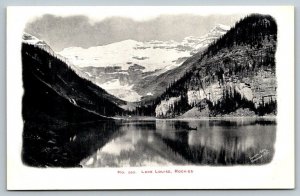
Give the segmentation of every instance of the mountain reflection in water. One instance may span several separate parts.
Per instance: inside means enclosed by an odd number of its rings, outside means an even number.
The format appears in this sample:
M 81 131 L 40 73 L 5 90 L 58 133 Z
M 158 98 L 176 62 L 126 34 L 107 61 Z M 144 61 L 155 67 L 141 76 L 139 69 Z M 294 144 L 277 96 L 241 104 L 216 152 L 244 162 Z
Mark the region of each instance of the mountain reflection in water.
M 151 166 L 190 165 L 257 165 L 269 163 L 272 159 L 274 154 L 274 146 L 276 135 L 276 123 L 275 119 L 265 119 L 252 119 L 192 120 L 169 120 L 129 121 L 124 120 L 120 121 L 106 121 L 56 127 L 52 125 L 42 125 L 31 124 L 26 122 L 24 126 L 22 158 L 24 163 L 30 166 L 43 167 L 73 167 L 77 166 L 84 167 L 106 167 Z
M 188 121 L 168 120 L 146 121 L 135 121 L 123 122 L 119 130 L 122 134 L 114 138 L 92 155 L 81 161 L 81 165 L 85 167 L 112 167 L 135 166 L 151 166 L 200 164 L 205 165 L 232 165 L 255 164 L 263 164 L 268 163 L 273 159 L 276 128 L 276 124 L 275 120 L 256 119 L 236 119 L 232 120 L 206 120 Z M 262 151 L 264 151 L 261 157 L 256 158 L 253 156 L 259 156 Z

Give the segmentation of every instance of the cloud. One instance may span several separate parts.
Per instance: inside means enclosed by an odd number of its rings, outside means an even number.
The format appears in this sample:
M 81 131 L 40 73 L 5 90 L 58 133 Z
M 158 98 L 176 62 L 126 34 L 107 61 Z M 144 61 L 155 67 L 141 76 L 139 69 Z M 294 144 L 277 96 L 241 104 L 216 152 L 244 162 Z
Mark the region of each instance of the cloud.
M 223 24 L 231 26 L 242 16 L 238 15 L 211 15 L 205 16 L 188 14 L 170 15 L 162 15 L 146 20 L 137 20 L 127 17 L 113 16 L 104 18 L 100 21 L 91 21 L 86 15 L 66 16 L 59 16 L 47 14 L 37 18 L 26 25 L 25 32 L 32 34 L 39 38 L 44 40 L 56 51 L 61 51 L 63 48 L 76 46 L 86 48 L 98 45 L 104 45 L 128 39 L 132 39 L 138 41 L 161 40 L 161 41 L 172 40 L 180 41 L 188 36 L 200 36 L 206 33 L 217 24 Z

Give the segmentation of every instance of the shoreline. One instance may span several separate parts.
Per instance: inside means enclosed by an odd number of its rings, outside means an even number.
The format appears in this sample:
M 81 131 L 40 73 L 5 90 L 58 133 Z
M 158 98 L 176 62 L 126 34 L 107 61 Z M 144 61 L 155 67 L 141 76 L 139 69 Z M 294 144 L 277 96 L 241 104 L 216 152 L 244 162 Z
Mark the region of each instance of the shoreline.
M 123 118 L 118 117 L 116 118 L 112 118 L 115 120 L 127 120 L 132 121 L 136 120 L 143 121 L 164 121 L 172 121 L 176 120 L 181 121 L 192 121 L 211 120 L 224 120 L 237 119 L 241 120 L 250 119 L 260 119 L 273 120 L 277 120 L 277 116 L 225 116 L 223 117 L 210 117 L 192 118 L 164 118 L 146 117 L 140 117 L 142 118 L 137 117 Z

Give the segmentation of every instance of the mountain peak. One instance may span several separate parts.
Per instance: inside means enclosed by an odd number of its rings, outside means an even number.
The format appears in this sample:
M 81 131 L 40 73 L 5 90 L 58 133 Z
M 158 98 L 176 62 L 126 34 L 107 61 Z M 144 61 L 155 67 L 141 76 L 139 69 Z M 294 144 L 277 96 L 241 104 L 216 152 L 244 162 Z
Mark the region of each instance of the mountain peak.
M 231 27 L 221 24 L 216 24 L 218 25 L 214 25 L 216 26 L 209 31 L 211 32 L 227 32 L 230 28 Z
M 25 43 L 35 45 L 43 45 L 43 46 L 47 44 L 43 41 L 28 33 L 24 32 L 22 38 L 22 42 Z
M 231 27 L 222 24 L 218 24 L 208 32 L 207 36 L 210 37 L 218 37 L 226 33 L 230 28 Z

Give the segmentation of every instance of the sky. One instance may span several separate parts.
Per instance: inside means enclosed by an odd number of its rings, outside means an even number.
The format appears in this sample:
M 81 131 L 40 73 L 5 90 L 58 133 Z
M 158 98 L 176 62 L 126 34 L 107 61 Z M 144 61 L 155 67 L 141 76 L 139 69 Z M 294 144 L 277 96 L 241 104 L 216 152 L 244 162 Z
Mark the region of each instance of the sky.
M 153 14 L 153 10 L 142 14 L 136 9 L 136 13 L 132 10 L 121 11 L 117 14 L 118 9 L 110 14 L 106 13 L 97 14 L 96 12 L 92 11 L 85 14 L 69 14 L 64 14 L 52 12 L 44 14 L 38 15 L 27 22 L 24 31 L 33 35 L 47 42 L 54 50 L 58 52 L 68 47 L 79 47 L 88 48 L 94 46 L 104 45 L 129 39 L 140 41 L 145 41 L 156 40 L 165 41 L 170 40 L 181 41 L 188 36 L 202 36 L 218 24 L 222 24 L 232 26 L 243 16 L 239 14 L 231 14 L 226 15 L 202 13 L 198 15 L 195 11 L 187 12 L 161 12 L 161 14 Z

